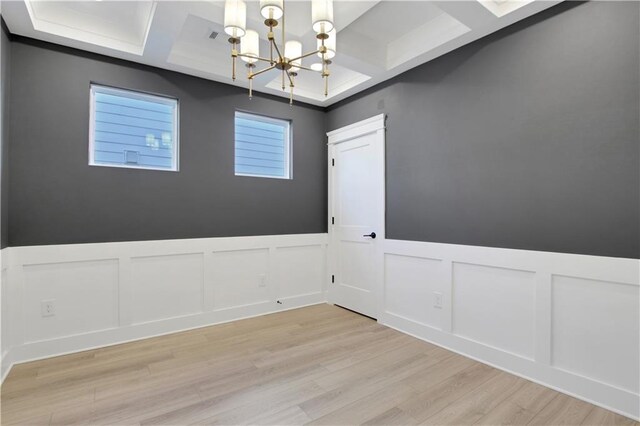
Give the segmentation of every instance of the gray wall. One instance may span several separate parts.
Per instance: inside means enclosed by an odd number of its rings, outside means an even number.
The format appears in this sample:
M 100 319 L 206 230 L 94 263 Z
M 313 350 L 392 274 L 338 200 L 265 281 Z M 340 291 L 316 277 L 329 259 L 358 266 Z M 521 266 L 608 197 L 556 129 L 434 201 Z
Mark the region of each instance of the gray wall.
M 567 2 L 403 74 L 379 86 L 339 103 L 328 110 L 328 130 L 383 112 L 387 113 L 387 238 L 636 258 L 640 257 L 640 77 L 640 2 Z
M 287 101 L 260 95 L 249 101 L 246 90 L 197 78 L 16 37 L 12 43 L 11 139 L 10 152 L 11 160 L 9 198 L 9 242 L 10 246 L 226 236 L 326 232 L 326 172 L 325 115 L 322 109 L 303 105 L 289 106 Z M 94 167 L 88 165 L 89 86 L 93 82 L 174 96 L 180 100 L 180 173 L 170 172 Z M 293 181 L 234 176 L 234 112 L 236 108 L 293 120 Z
M 0 19 L 0 81 L 0 248 L 5 248 L 8 244 L 8 189 L 9 177 L 8 173 L 9 125 L 10 68 L 11 52 L 11 45 L 8 31 L 3 20 Z
M 11 170 L 2 187 L 3 207 L 9 193 L 9 245 L 21 245 L 313 232 L 325 232 L 326 200 L 325 132 L 381 112 L 387 113 L 387 233 L 389 238 L 640 258 L 640 5 L 636 2 L 567 2 L 399 76 L 324 111 L 301 104 L 291 108 L 283 101 L 261 95 L 249 102 L 245 90 L 170 72 L 20 38 L 11 42 L 11 76 Z M 87 161 L 89 81 L 176 96 L 181 100 L 181 171 L 177 173 L 89 167 Z M 236 108 L 294 119 L 294 180 L 288 181 L 233 176 L 233 113 Z M 3 231 L 8 212 L 2 211 Z

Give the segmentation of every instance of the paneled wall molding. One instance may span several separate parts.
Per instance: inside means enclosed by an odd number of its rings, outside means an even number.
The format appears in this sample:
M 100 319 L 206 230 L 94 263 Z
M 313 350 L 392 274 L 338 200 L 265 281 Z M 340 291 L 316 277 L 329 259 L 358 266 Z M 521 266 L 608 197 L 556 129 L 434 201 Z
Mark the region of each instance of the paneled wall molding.
M 640 343 L 640 260 L 410 241 L 385 240 L 384 245 L 384 290 L 381 323 L 464 355 L 636 419 L 640 417 L 639 375 Z M 2 378 L 6 376 L 12 364 L 134 340 L 327 301 L 325 287 L 331 285 L 327 265 L 327 234 L 290 235 L 24 247 L 3 249 L 2 284 Z M 57 315 L 50 317 L 41 316 L 41 301 L 54 300 Z
M 379 321 L 386 325 L 462 354 L 636 419 L 640 419 L 640 260 L 435 243 L 385 240 L 384 309 Z M 437 294 L 441 294 L 441 305 L 437 306 Z
M 94 348 L 325 302 L 327 234 L 298 234 L 262 236 L 40 246 L 11 247 L 3 250 L 2 281 L 2 380 L 6 377 L 13 364 Z M 42 301 L 54 301 L 55 316 L 43 316 L 41 310 Z

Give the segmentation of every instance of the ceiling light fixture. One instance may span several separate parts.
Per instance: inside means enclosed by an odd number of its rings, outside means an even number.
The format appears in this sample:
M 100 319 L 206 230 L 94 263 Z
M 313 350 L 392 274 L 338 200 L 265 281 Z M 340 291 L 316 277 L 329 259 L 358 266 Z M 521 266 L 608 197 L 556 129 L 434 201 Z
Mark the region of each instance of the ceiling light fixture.
M 333 0 L 312 0 L 312 28 L 316 32 L 317 50 L 303 54 L 301 42 L 294 40 L 285 40 L 285 11 L 284 0 L 260 0 L 261 14 L 268 29 L 267 38 L 269 42 L 269 58 L 261 57 L 259 49 L 259 36 L 257 32 L 246 28 L 246 3 L 242 0 L 226 0 L 224 18 L 225 32 L 230 36 L 229 41 L 232 45 L 231 55 L 232 59 L 232 80 L 236 80 L 236 60 L 239 56 L 245 63 L 248 69 L 249 89 L 249 97 L 252 98 L 253 86 L 253 79 L 257 76 L 272 70 L 281 70 L 282 84 L 282 90 L 285 90 L 285 84 L 288 80 L 290 91 L 290 104 L 293 104 L 293 92 L 295 85 L 295 78 L 300 70 L 320 72 L 324 82 L 324 95 L 328 96 L 328 78 L 330 74 L 328 67 L 336 53 L 336 33 L 333 20 Z M 308 67 L 302 65 L 302 59 L 315 55 L 321 57 L 321 62 Z M 276 40 L 274 29 L 281 21 L 281 38 L 279 44 Z M 267 67 L 258 71 L 253 71 L 259 61 L 269 63 Z

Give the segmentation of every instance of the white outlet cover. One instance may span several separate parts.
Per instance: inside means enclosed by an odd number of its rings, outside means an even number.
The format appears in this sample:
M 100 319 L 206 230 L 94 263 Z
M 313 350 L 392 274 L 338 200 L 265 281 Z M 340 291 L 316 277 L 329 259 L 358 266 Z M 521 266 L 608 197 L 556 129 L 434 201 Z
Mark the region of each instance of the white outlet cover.
M 43 300 L 41 303 L 41 316 L 44 317 L 50 317 L 55 315 L 55 300 Z
M 259 276 L 260 280 L 259 283 L 259 287 L 266 287 L 267 274 L 260 274 Z
M 434 307 L 440 309 L 442 309 L 443 299 L 443 294 L 440 292 L 434 292 Z

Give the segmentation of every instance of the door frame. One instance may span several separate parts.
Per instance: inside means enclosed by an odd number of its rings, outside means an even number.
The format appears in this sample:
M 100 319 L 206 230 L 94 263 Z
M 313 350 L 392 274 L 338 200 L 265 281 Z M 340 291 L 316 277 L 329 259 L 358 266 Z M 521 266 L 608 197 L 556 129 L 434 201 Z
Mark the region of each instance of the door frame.
M 374 246 L 374 263 L 372 267 L 374 278 L 373 286 L 376 298 L 376 318 L 380 320 L 383 313 L 384 289 L 384 244 L 386 236 L 385 221 L 386 204 L 385 157 L 385 128 L 386 114 L 380 114 L 372 117 L 332 131 L 327 133 L 328 141 L 328 215 L 327 219 L 328 227 L 328 241 L 327 274 L 328 278 L 327 297 L 328 303 L 335 304 L 335 296 L 336 284 L 332 282 L 332 276 L 336 275 L 338 262 L 334 228 L 331 218 L 335 216 L 333 199 L 334 193 L 334 177 L 335 169 L 333 162 L 336 145 L 360 137 L 371 134 L 375 136 L 373 146 L 375 154 L 376 172 L 374 176 L 378 190 L 376 202 L 380 205 L 375 232 L 377 236 Z

